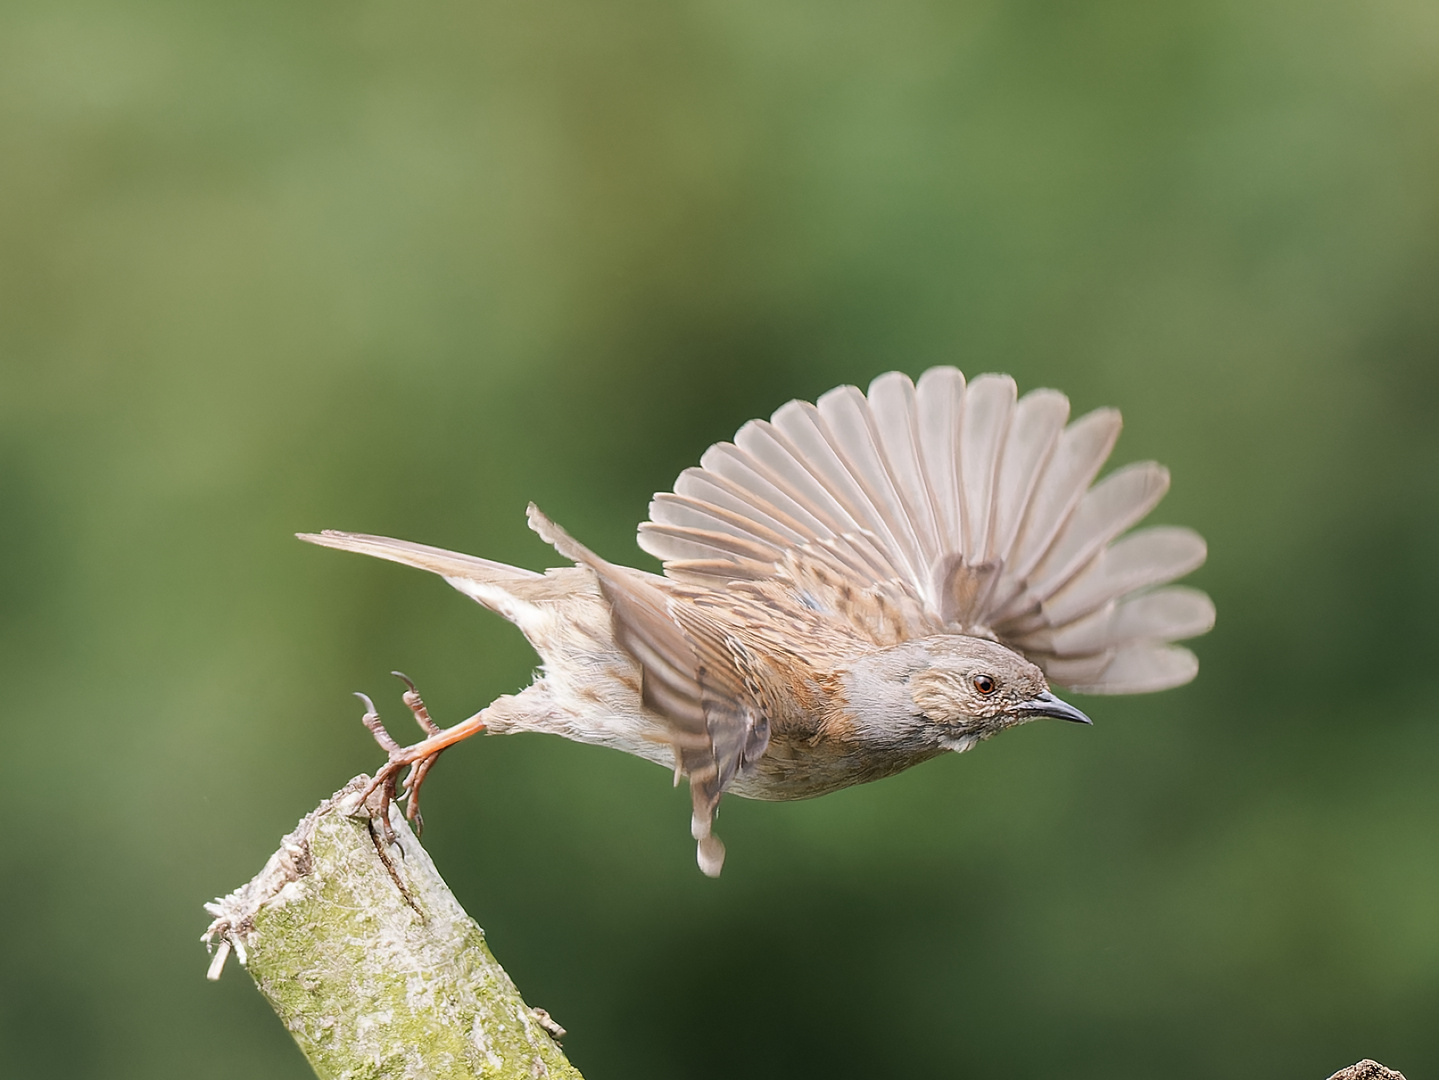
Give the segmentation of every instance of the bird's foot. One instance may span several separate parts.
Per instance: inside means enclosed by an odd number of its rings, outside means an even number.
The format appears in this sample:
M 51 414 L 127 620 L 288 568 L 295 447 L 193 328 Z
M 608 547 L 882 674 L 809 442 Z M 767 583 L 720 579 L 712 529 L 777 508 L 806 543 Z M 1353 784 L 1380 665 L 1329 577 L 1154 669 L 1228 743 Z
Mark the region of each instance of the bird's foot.
M 423 831 L 423 820 L 419 811 L 420 789 L 430 769 L 443 750 L 469 736 L 485 729 L 481 712 L 447 729 L 442 729 L 433 722 L 413 682 L 405 675 L 397 671 L 392 673 L 404 682 L 408 689 L 401 697 L 418 725 L 429 737 L 408 747 L 402 747 L 387 731 L 371 699 L 363 693 L 356 694 L 367 707 L 362 721 L 390 758 L 359 796 L 357 805 L 364 805 L 372 794 L 379 792 L 378 816 L 387 841 L 393 843 L 395 838 L 389 822 L 389 805 L 398 799 L 405 801 L 407 820 L 413 823 L 417 836 Z M 400 776 L 406 769 L 410 770 L 401 783 Z

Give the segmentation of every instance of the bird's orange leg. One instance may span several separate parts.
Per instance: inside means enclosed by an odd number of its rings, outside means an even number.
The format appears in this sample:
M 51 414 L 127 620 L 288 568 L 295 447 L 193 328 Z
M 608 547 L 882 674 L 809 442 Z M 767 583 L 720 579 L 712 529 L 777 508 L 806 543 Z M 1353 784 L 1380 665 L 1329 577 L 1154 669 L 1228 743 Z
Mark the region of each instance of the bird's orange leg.
M 429 737 L 408 747 L 401 747 L 385 728 L 371 699 L 365 694 L 357 693 L 367 710 L 362 720 L 389 758 L 357 800 L 362 805 L 375 790 L 380 792 L 380 820 L 389 840 L 393 840 L 388 817 L 388 806 L 400 796 L 406 801 L 406 818 L 415 824 L 417 836 L 423 830 L 423 820 L 419 813 L 419 792 L 425 778 L 441 752 L 455 743 L 486 729 L 483 711 L 447 729 L 442 729 L 434 723 L 412 681 L 400 672 L 392 672 L 409 687 L 402 698 L 419 726 Z M 405 776 L 403 791 L 398 797 L 396 790 L 400 774 L 406 767 L 411 771 Z

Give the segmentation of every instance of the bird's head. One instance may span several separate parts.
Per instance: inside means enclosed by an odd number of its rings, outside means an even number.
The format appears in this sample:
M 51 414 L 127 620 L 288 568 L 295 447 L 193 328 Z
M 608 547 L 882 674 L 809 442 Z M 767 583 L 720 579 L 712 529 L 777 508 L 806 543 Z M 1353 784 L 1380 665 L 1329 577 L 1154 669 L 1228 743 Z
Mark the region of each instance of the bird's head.
M 955 749 L 967 749 L 974 742 L 1005 728 L 1042 717 L 1090 723 L 1082 712 L 1053 695 L 1041 670 L 1018 653 L 990 640 L 958 635 L 940 635 L 923 641 L 928 663 L 912 672 L 908 681 L 909 696 L 919 714 L 942 730 L 941 739 L 955 739 Z
M 1018 653 L 985 638 L 948 634 L 911 641 L 874 655 L 851 671 L 851 700 L 865 725 L 944 749 L 964 751 L 998 731 L 1038 718 L 1054 718 L 1089 724 L 1088 716 L 1052 694 L 1042 670 Z

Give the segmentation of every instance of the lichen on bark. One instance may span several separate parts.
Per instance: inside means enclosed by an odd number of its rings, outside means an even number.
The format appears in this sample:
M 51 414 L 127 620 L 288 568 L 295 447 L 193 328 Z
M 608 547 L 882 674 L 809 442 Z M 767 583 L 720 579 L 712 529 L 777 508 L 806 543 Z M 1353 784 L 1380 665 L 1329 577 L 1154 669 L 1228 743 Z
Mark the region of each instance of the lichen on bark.
M 482 930 L 459 905 L 395 807 L 389 809 L 395 843 L 386 842 L 374 802 L 354 817 L 357 795 L 369 778 L 359 776 L 300 822 L 253 882 L 205 907 L 215 918 L 205 939 L 220 946 L 210 977 L 216 977 L 232 947 L 320 1077 L 337 1080 L 447 1080 L 465 1078 L 581 1080 L 550 1034 L 559 1030 L 542 1010 L 531 1009 L 487 947 Z

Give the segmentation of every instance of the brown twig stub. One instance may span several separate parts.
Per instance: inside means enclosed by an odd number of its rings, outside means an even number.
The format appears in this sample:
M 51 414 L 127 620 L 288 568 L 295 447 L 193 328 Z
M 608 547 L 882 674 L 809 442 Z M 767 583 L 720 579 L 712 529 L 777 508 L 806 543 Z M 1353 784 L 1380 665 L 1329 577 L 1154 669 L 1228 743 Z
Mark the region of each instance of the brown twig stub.
M 553 1040 L 558 1044 L 563 1037 L 567 1034 L 567 1030 L 561 1025 L 543 1008 L 533 1007 L 531 1011 L 533 1017 L 550 1035 Z
M 1332 1075 L 1328 1080 L 1405 1080 L 1402 1074 L 1386 1067 L 1371 1059 L 1365 1059 Z

